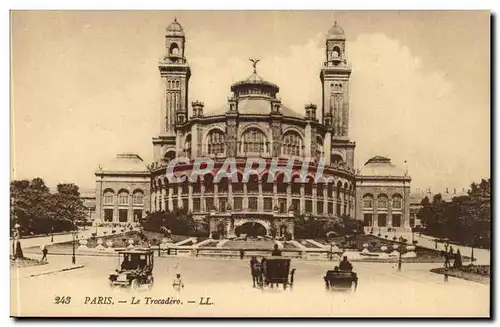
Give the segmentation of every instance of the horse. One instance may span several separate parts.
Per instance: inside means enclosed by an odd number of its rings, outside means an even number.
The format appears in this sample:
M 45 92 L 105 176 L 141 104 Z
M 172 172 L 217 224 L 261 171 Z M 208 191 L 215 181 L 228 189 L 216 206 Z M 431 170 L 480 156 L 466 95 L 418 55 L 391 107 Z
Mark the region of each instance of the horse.
M 263 286 L 262 265 L 262 264 L 256 261 L 251 261 L 251 270 L 253 283 L 253 287 L 256 287 L 256 285 L 260 287 Z

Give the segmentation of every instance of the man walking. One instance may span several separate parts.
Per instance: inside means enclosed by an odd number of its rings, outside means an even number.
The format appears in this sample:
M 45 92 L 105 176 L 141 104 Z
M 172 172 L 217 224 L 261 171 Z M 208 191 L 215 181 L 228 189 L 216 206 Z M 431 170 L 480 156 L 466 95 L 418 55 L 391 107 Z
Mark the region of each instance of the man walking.
M 41 261 L 45 261 L 45 262 L 47 261 L 47 257 L 48 251 L 46 246 L 44 245 L 42 248 L 42 256 Z

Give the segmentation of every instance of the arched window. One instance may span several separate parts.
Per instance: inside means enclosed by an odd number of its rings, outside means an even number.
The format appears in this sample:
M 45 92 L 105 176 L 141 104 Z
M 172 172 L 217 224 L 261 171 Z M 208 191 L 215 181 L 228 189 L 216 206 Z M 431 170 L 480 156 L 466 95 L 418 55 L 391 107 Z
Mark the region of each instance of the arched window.
M 218 193 L 228 193 L 228 177 L 222 177 L 219 182 L 218 185 Z
M 175 153 L 172 149 L 171 151 L 167 151 L 164 156 L 164 161 L 168 163 L 169 162 L 175 158 Z
M 343 160 L 341 155 L 337 154 L 332 154 L 331 158 L 331 162 L 334 163 L 340 164 L 343 163 Z
M 313 187 L 313 181 L 314 181 L 312 177 L 310 176 L 308 176 L 306 180 L 305 189 L 305 194 L 306 196 L 310 196 L 312 195 Z
M 184 180 L 181 185 L 181 191 L 182 195 L 188 195 L 189 193 L 189 177 L 187 176 L 185 176 Z
M 291 191 L 292 195 L 300 195 L 300 191 L 302 183 L 302 181 L 299 175 L 293 175 L 291 179 Z
M 200 181 L 201 179 L 199 175 L 196 175 L 196 181 L 193 182 L 193 193 L 197 194 L 201 193 L 201 183 Z
M 241 193 L 243 192 L 242 175 L 239 173 L 237 173 L 237 182 L 232 182 L 232 192 L 235 193 Z
M 185 156 L 187 157 L 191 157 L 191 149 L 192 145 L 191 138 L 191 134 L 188 134 L 185 140 L 184 148 Z
M 377 201 L 377 207 L 380 209 L 386 209 L 388 206 L 388 200 L 387 196 L 382 194 L 383 195 L 379 195 Z
M 258 175 L 254 174 L 253 174 L 249 176 L 248 177 L 247 188 L 247 192 L 252 193 L 257 193 L 258 191 Z
M 281 173 L 283 174 L 279 174 L 276 179 L 277 181 L 277 189 L 278 193 L 282 194 L 286 194 L 290 180 L 285 177 L 285 174 Z
M 286 155 L 300 156 L 302 152 L 302 137 L 295 131 L 287 131 L 283 136 L 283 142 L 282 146 L 283 150 L 283 154 Z
M 177 44 L 176 43 L 172 43 L 170 46 L 170 54 L 175 56 L 178 55 L 179 51 L 179 48 Z
M 136 205 L 143 205 L 143 192 L 140 190 L 136 190 L 133 194 L 133 204 Z
M 365 194 L 363 197 L 363 208 L 368 209 L 373 209 L 373 196 L 370 194 Z
M 129 195 L 127 191 L 123 190 L 119 192 L 118 197 L 118 204 L 121 205 L 128 205 L 129 203 Z
M 342 187 L 342 183 L 339 181 L 337 184 L 336 195 L 336 197 L 339 201 L 341 198 L 341 193 Z
M 225 134 L 221 131 L 217 129 L 210 131 L 207 137 L 207 150 L 208 154 L 213 154 L 215 155 L 224 153 L 225 147 Z
M 398 194 L 397 194 L 393 196 L 392 201 L 392 208 L 395 209 L 402 209 L 402 197 Z
M 333 191 L 334 185 L 333 181 L 329 181 L 331 182 L 328 182 L 327 190 L 327 194 L 328 198 L 333 198 Z
M 179 110 L 179 93 L 174 93 L 174 108 L 175 110 Z
M 113 204 L 114 202 L 114 194 L 113 190 L 107 189 L 109 190 L 105 190 L 104 195 L 104 204 Z
M 270 174 L 266 173 L 261 176 L 262 185 L 262 189 L 263 193 L 273 193 L 273 184 L 272 182 L 268 182 L 269 175 Z
M 179 89 L 180 87 L 180 81 L 176 80 L 178 81 L 175 81 L 175 85 L 176 89 Z
M 317 185 L 317 193 L 316 193 L 318 198 L 323 198 L 324 188 L 324 183 L 320 182 L 318 182 Z
M 336 45 L 333 49 L 333 50 L 332 54 L 333 58 L 337 58 L 340 57 L 340 48 L 337 46 Z
M 171 111 L 173 107 L 173 99 L 172 94 L 173 93 L 169 92 L 167 94 L 167 99 L 169 112 L 171 112 Z
M 266 152 L 265 147 L 267 140 L 265 134 L 260 130 L 256 128 L 251 128 L 243 133 L 242 138 L 243 152 L 248 153 L 262 153 Z
M 204 174 L 204 179 L 205 193 L 213 193 L 214 191 L 214 186 L 213 182 L 214 176 L 210 174 L 206 174 L 205 176 Z

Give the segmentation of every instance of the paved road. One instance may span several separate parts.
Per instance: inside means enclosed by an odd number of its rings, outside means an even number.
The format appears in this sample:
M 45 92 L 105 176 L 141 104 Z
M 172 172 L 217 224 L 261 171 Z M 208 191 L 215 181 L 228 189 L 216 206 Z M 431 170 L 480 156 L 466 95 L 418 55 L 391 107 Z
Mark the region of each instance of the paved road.
M 476 259 L 475 264 L 488 265 L 490 264 L 490 251 L 487 249 L 482 249 L 474 248 L 474 258 Z M 418 245 L 424 247 L 431 249 L 436 249 L 436 244 L 433 237 L 428 236 L 424 235 L 420 236 L 418 233 L 414 233 L 413 238 L 418 241 Z M 461 254 L 470 257 L 471 255 L 471 247 L 453 244 L 451 244 L 455 252 L 460 249 Z M 405 233 L 399 233 L 398 236 L 402 236 L 407 239 L 411 241 L 412 237 L 411 232 Z M 445 250 L 445 243 L 437 243 L 437 250 Z
M 21 280 L 13 285 L 12 295 L 19 295 L 21 301 L 12 300 L 14 314 L 18 309 L 22 314 L 72 316 L 85 314 L 97 316 L 101 315 L 156 316 L 280 316 L 381 316 L 487 316 L 489 309 L 489 286 L 452 278 L 445 284 L 441 275 L 433 274 L 428 271 L 435 264 L 403 264 L 403 272 L 398 272 L 395 265 L 379 263 L 353 263 L 360 279 L 358 293 L 326 293 L 322 277 L 327 269 L 331 269 L 332 262 L 294 261 L 293 266 L 297 269 L 293 291 L 273 290 L 260 291 L 252 287 L 248 261 L 169 257 L 155 258 L 155 283 L 153 290 L 134 293 L 122 290 L 113 292 L 108 286 L 107 276 L 118 265 L 118 258 L 106 257 L 77 257 L 77 263 L 84 263 L 86 267 L 78 270 Z M 182 300 L 185 305 L 144 305 L 145 296 L 156 298 L 173 298 Z M 83 304 L 86 297 L 112 296 L 114 305 L 97 305 Z M 180 294 L 170 286 L 177 271 L 182 274 L 186 287 Z M 72 305 L 53 305 L 54 296 L 72 296 Z M 215 304 L 211 306 L 199 305 L 200 297 L 210 297 Z M 71 260 L 70 256 L 54 256 L 51 260 Z M 141 304 L 134 305 L 130 303 L 133 296 L 141 300 Z M 121 299 L 128 303 L 117 303 Z M 188 304 L 189 299 L 196 303 Z
M 53 243 L 61 243 L 68 242 L 72 240 L 72 233 L 67 233 L 69 234 L 55 235 L 53 237 L 53 242 L 51 242 L 51 236 L 43 236 L 30 238 L 20 239 L 22 249 L 23 248 L 36 247 Z M 86 239 L 90 237 L 92 233 L 95 233 L 96 229 L 95 227 L 88 227 L 86 230 L 80 229 L 78 233 L 78 237 Z M 105 231 L 109 235 L 112 229 L 111 227 L 97 227 L 97 236 L 103 236 Z M 10 253 L 12 253 L 12 240 L 11 242 L 10 249 Z

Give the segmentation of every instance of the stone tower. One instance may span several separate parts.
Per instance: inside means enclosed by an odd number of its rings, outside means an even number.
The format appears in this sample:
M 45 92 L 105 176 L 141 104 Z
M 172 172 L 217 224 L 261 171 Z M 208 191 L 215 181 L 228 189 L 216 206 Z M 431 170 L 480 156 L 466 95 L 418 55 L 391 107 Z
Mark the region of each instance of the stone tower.
M 176 19 L 166 28 L 165 41 L 165 54 L 161 59 L 158 66 L 160 73 L 162 85 L 161 114 L 161 120 L 160 133 L 158 137 L 153 139 L 155 161 L 161 161 L 172 146 L 175 150 L 176 144 L 176 128 L 186 123 L 188 119 L 188 85 L 191 74 L 190 68 L 185 57 L 186 43 L 185 35 L 182 27 Z
M 325 54 L 326 60 L 321 70 L 320 77 L 322 85 L 322 115 L 321 120 L 327 127 L 331 136 L 331 144 L 328 156 L 327 161 L 346 164 L 352 168 L 354 165 L 354 151 L 355 143 L 349 141 L 349 82 L 351 70 L 346 58 L 346 37 L 343 29 L 336 22 L 329 31 L 326 40 Z

